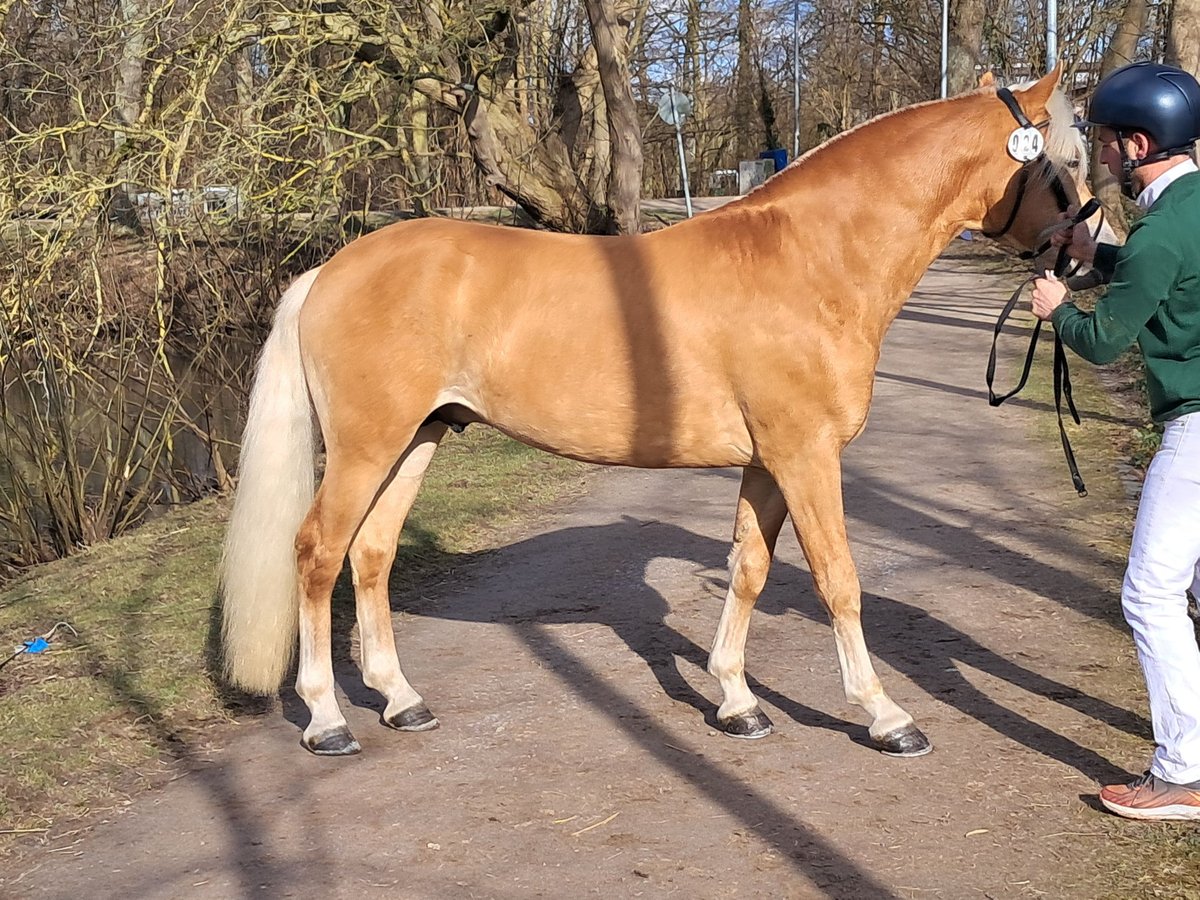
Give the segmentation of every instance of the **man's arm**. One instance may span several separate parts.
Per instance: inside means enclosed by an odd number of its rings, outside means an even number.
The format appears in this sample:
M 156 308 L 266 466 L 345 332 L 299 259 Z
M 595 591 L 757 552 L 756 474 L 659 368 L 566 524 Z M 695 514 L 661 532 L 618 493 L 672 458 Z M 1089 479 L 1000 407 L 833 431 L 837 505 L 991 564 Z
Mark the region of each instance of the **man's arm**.
M 1063 342 L 1080 356 L 1095 364 L 1104 364 L 1114 360 L 1137 339 L 1138 334 L 1172 290 L 1180 268 L 1180 260 L 1176 249 L 1156 240 L 1154 233 L 1141 230 L 1131 235 L 1130 241 L 1116 260 L 1109 289 L 1091 314 L 1085 313 L 1069 302 L 1063 303 L 1051 312 L 1050 319 Z M 1111 245 L 1100 244 L 1097 248 L 1096 261 L 1101 261 Z
M 1101 283 L 1110 283 L 1114 276 L 1117 259 L 1121 246 L 1103 243 L 1097 243 L 1091 264 L 1093 269 L 1097 271 L 1101 278 Z

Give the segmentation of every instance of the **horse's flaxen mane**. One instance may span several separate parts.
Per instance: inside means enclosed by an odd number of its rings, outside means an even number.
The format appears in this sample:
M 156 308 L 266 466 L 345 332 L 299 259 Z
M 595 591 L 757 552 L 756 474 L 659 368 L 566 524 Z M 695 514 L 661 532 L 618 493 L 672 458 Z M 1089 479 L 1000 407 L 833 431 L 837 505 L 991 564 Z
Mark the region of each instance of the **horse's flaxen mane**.
M 1046 145 L 1045 152 L 1054 167 L 1043 169 L 1044 178 L 1056 173 L 1066 177 L 1087 178 L 1089 161 L 1085 143 L 1079 130 L 1073 127 L 1075 116 L 1071 102 L 1060 89 L 1055 88 L 1046 106 L 1050 119 L 1045 129 Z M 779 175 L 788 175 L 803 169 L 805 163 L 818 154 L 823 155 L 836 145 L 866 128 L 896 117 L 909 115 L 913 112 L 946 102 L 940 98 L 915 104 L 880 115 L 847 130 L 808 150 L 787 166 Z M 775 179 L 769 179 L 753 188 L 737 201 L 726 205 L 725 209 L 733 208 L 742 201 L 763 192 L 756 200 L 769 193 Z M 979 88 L 959 97 L 983 94 L 996 96 L 996 88 L 989 86 Z M 1013 90 L 1024 90 L 1037 82 L 1031 81 L 1012 85 Z M 1063 171 L 1070 166 L 1076 171 L 1069 173 Z

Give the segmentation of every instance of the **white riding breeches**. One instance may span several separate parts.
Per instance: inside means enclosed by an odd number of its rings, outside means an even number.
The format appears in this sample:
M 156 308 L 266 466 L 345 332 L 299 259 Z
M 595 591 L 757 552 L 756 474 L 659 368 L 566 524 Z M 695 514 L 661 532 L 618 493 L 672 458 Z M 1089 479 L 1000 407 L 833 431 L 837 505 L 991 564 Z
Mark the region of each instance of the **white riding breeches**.
M 1123 612 L 1132 632 L 1148 690 L 1156 747 L 1150 767 L 1154 776 L 1178 784 L 1200 781 L 1200 654 L 1194 625 L 1187 612 L 1186 590 L 1200 586 L 1200 413 L 1192 413 L 1166 423 L 1161 447 L 1146 473 L 1122 593 Z

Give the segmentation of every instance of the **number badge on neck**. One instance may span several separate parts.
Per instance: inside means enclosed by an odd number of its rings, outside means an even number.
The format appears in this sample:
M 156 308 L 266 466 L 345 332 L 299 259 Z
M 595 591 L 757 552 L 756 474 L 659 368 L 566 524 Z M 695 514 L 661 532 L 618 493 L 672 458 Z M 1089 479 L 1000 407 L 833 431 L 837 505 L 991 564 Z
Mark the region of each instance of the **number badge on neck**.
M 1021 127 L 1014 130 L 1010 135 L 1007 142 L 1007 152 L 1014 160 L 1024 163 L 1032 161 L 1041 156 L 1045 148 L 1045 141 L 1043 135 L 1038 129 L 1031 127 Z

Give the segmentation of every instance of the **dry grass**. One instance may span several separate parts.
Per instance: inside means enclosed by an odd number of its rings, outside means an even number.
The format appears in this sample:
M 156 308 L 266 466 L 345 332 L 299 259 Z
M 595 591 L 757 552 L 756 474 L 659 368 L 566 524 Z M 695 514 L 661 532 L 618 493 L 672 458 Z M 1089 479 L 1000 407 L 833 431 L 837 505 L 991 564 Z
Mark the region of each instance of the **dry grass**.
M 171 776 L 174 760 L 206 752 L 233 717 L 272 707 L 225 693 L 211 676 L 215 575 L 227 509 L 225 500 L 207 500 L 184 507 L 121 538 L 36 570 L 0 594 L 0 648 L 13 647 L 65 620 L 78 631 L 78 640 L 60 629 L 47 654 L 20 657 L 0 670 L 0 733 L 4 734 L 5 753 L 0 756 L 0 832 L 48 828 L 52 834 L 89 815 L 121 804 L 134 792 Z M 499 533 L 582 487 L 587 468 L 524 447 L 484 428 L 472 428 L 466 435 L 449 437 L 436 459 L 404 537 L 393 583 L 400 592 L 497 543 Z M 0 835 L 0 853 L 22 837 Z

